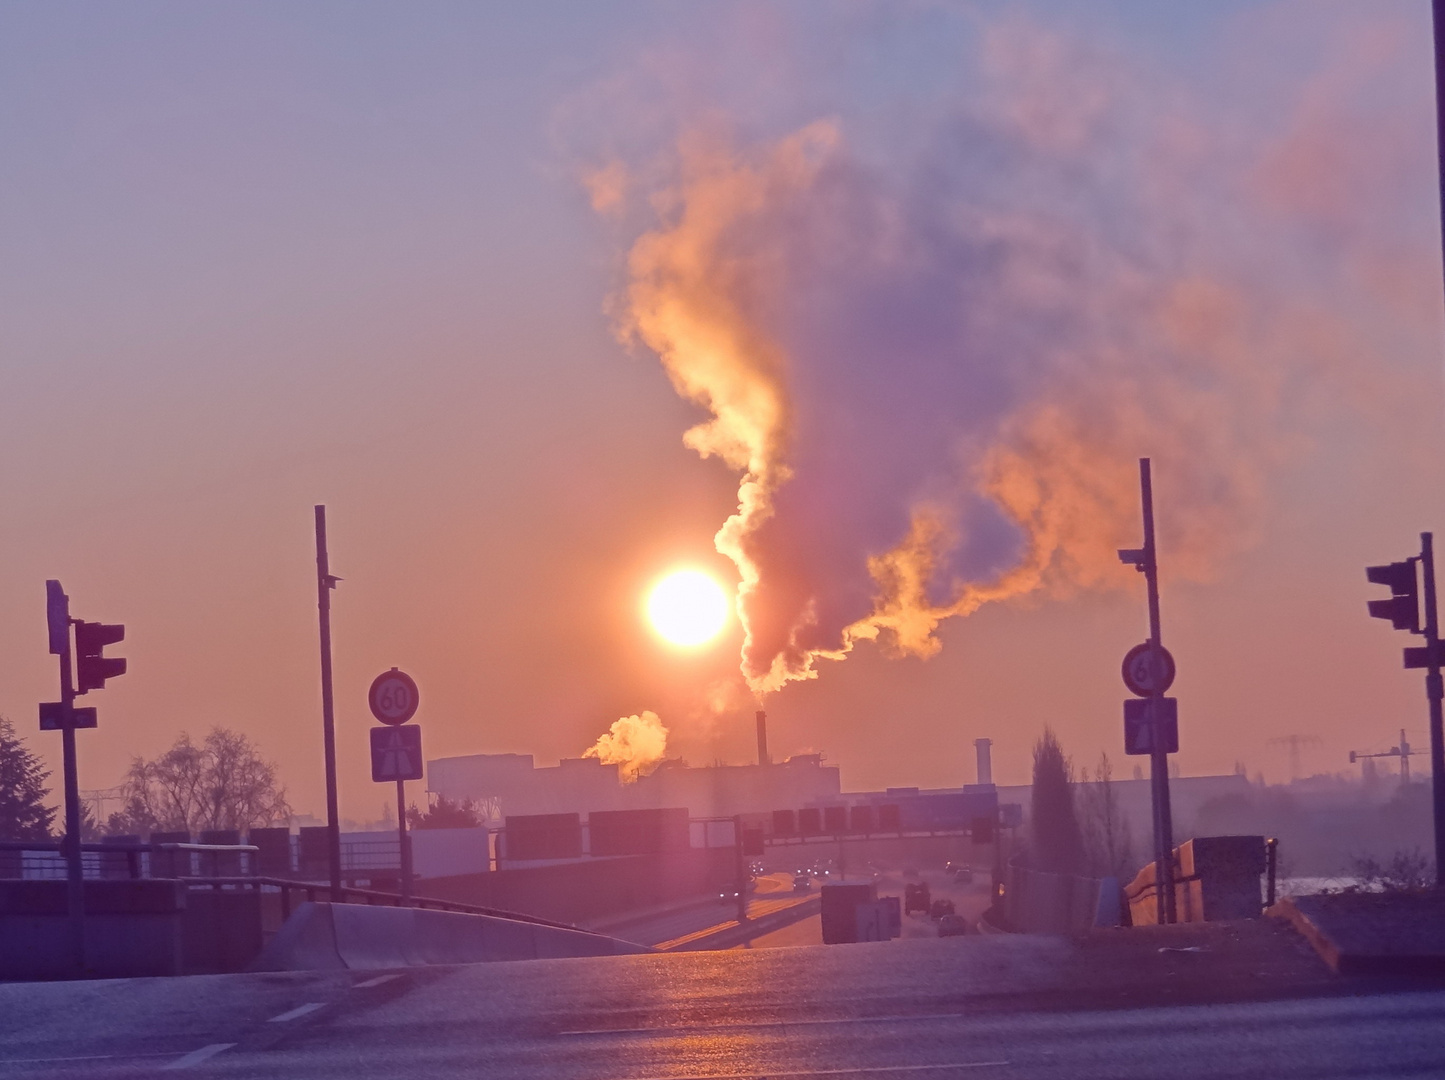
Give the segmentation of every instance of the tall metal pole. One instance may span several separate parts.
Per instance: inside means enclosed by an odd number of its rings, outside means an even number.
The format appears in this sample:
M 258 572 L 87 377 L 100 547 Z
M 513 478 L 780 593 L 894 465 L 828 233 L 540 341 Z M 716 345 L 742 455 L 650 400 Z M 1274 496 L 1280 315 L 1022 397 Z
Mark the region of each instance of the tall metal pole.
M 1442 680 L 1439 650 L 1439 628 L 1437 615 L 1432 532 L 1421 533 L 1421 556 L 1424 584 L 1426 650 L 1429 659 L 1426 683 L 1429 704 L 1430 748 L 1437 889 L 1445 888 L 1445 733 L 1442 728 L 1442 700 L 1445 696 Z M 1408 766 L 1407 746 L 1402 731 L 1400 747 L 1403 776 Z
M 1445 888 L 1445 751 L 1442 747 L 1441 698 L 1441 674 L 1436 658 L 1438 636 L 1431 533 L 1422 534 L 1422 560 L 1424 564 L 1427 612 L 1427 647 L 1431 662 L 1428 670 L 1427 691 L 1430 702 L 1430 749 L 1436 854 L 1437 888 Z M 1432 11 L 1435 58 L 1437 140 L 1437 179 L 1439 184 L 1442 221 L 1442 258 L 1445 258 L 1445 0 L 1432 0 Z M 1402 737 L 1402 765 L 1407 764 Z
M 400 890 L 403 903 L 410 903 L 412 897 L 413 879 L 412 855 L 407 827 L 404 788 L 404 781 L 396 780 L 399 844 L 399 855 L 401 882 Z
M 1140 458 L 1140 473 L 1144 529 L 1144 570 L 1147 586 L 1150 634 L 1149 639 L 1156 668 L 1150 703 L 1151 722 L 1155 726 L 1151 742 L 1151 787 L 1155 832 L 1156 878 L 1159 905 L 1158 918 L 1161 923 L 1174 923 L 1177 919 L 1173 867 L 1172 818 L 1169 787 L 1168 756 L 1162 737 L 1162 699 L 1160 614 L 1150 458 Z
M 330 618 L 330 593 L 338 580 L 330 574 L 326 535 L 325 505 L 315 505 L 316 550 L 320 639 L 323 724 L 330 882 L 330 899 L 336 903 L 341 897 L 341 864 L 337 786 Z
M 66 831 L 67 899 L 73 961 L 77 973 L 83 972 L 86 965 L 83 868 L 81 844 L 82 812 L 79 792 L 77 754 L 73 709 L 75 694 L 72 677 L 72 655 L 68 635 L 64 649 L 60 654 L 60 674 L 62 707 L 63 771 Z
M 743 846 L 743 824 L 741 815 L 736 815 L 734 819 L 735 851 L 735 869 L 737 884 L 736 914 L 738 923 L 745 923 L 747 919 L 747 896 Z

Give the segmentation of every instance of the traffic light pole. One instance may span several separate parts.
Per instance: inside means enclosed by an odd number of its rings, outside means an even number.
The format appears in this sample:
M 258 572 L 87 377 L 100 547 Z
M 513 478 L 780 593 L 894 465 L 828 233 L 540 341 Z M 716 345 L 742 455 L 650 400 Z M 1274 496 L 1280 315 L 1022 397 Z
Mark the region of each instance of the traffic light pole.
M 326 534 L 325 505 L 315 505 L 315 521 L 321 666 L 321 677 L 328 839 L 328 857 L 331 889 L 330 900 L 338 902 L 341 895 L 341 864 L 332 671 L 330 608 L 330 593 L 338 579 L 330 575 Z
M 1154 726 L 1150 755 L 1156 867 L 1157 917 L 1159 922 L 1172 924 L 1176 921 L 1172 832 L 1172 814 L 1169 785 L 1167 748 L 1161 735 L 1163 687 L 1155 669 L 1154 688 L 1149 698 L 1151 722 Z M 1160 611 L 1152 493 L 1151 463 L 1149 458 L 1140 458 L 1140 474 L 1144 532 L 1144 559 L 1142 569 L 1146 577 L 1149 618 L 1149 640 L 1156 665 L 1162 662 L 1158 659 L 1161 648 Z
M 72 674 L 72 655 L 68 638 L 60 656 L 60 673 L 62 712 L 63 770 L 67 875 L 67 904 L 71 930 L 71 944 L 75 970 L 82 974 L 86 965 L 84 900 L 84 886 L 81 841 L 82 818 L 78 779 L 77 751 L 74 721 L 74 692 Z
M 1445 887 L 1445 733 L 1442 721 L 1442 700 L 1445 696 L 1445 688 L 1442 684 L 1432 533 L 1421 533 L 1421 558 L 1423 574 L 1425 613 L 1425 636 L 1428 661 L 1426 683 L 1429 706 L 1430 749 L 1437 890 Z M 1402 757 L 1402 763 L 1407 764 L 1408 758 Z M 1402 736 L 1401 751 L 1405 749 Z

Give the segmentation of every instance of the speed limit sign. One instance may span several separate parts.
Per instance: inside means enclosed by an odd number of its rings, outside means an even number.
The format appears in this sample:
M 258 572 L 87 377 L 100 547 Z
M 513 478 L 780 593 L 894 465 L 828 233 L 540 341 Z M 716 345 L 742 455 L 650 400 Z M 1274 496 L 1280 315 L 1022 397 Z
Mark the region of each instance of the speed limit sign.
M 371 685 L 368 696 L 369 706 L 375 718 L 383 724 L 394 725 L 403 725 L 415 715 L 419 702 L 418 689 L 415 680 L 395 667 L 377 677 Z
M 1122 666 L 1123 679 L 1129 690 L 1140 697 L 1149 697 L 1156 693 L 1162 694 L 1169 689 L 1175 678 L 1176 668 L 1172 655 L 1161 645 L 1156 647 L 1148 641 L 1134 647 L 1127 653 Z

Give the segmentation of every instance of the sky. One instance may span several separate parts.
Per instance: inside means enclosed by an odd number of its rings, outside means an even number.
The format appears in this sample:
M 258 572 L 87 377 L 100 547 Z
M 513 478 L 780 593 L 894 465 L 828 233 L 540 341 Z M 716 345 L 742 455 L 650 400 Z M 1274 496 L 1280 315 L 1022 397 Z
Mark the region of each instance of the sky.
M 277 764 L 298 811 L 323 811 L 313 504 L 329 508 L 341 810 L 374 819 L 391 795 L 368 778 L 366 686 L 393 665 L 418 680 L 426 756 L 521 751 L 546 764 L 583 753 L 619 718 L 653 712 L 668 729 L 667 754 L 698 764 L 751 760 L 754 709 L 768 710 L 773 755 L 821 751 L 851 790 L 972 782 L 974 738 L 991 737 L 999 782 L 1026 782 L 1030 747 L 1047 724 L 1081 765 L 1107 752 L 1123 774 L 1120 660 L 1147 632 L 1142 579 L 1113 553 L 1138 544 L 1137 458 L 1154 459 L 1165 639 L 1177 661 L 1182 772 L 1289 775 L 1284 736 L 1307 735 L 1306 771 L 1347 770 L 1347 752 L 1425 740 L 1423 680 L 1399 669 L 1404 636 L 1365 616 L 1364 565 L 1407 557 L 1442 515 L 1442 296 L 1428 3 L 1412 0 L 1159 4 L 1147 1 L 919 3 L 330 4 L 10 3 L 0 9 L 0 706 L 59 777 L 59 736 L 36 730 L 36 704 L 57 696 L 44 630 L 44 580 L 61 579 L 78 617 L 126 624 L 129 673 L 90 697 L 101 722 L 79 735 L 82 788 L 117 785 L 131 760 L 221 724 L 247 733 Z M 681 651 L 657 637 L 642 615 L 649 586 L 675 567 L 702 568 L 742 596 L 738 613 L 713 645 Z

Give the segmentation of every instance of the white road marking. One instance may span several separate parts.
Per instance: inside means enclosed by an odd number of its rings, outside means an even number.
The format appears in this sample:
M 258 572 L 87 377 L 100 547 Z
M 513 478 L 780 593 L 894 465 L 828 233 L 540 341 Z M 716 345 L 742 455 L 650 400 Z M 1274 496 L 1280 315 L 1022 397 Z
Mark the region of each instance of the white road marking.
M 0 1059 L 0 1066 L 5 1066 L 27 1064 L 56 1063 L 101 1060 L 109 1060 L 116 1055 L 87 1055 L 83 1056 L 19 1059 Z
M 381 985 L 387 982 L 401 977 L 402 973 L 398 972 L 394 973 L 380 975 L 359 983 L 354 984 L 353 988 L 369 988 Z
M 324 1007 L 324 1003 L 306 1003 L 286 1012 L 270 1018 L 269 1022 L 287 1022 L 299 1018 Z
M 896 1065 L 839 1069 L 813 1069 L 783 1072 L 768 1070 L 737 1073 L 637 1078 L 639 1080 L 761 1080 L 779 1080 L 790 1077 L 839 1076 L 863 1076 L 883 1073 L 920 1072 L 1004 1066 L 1011 1064 L 1008 1060 L 977 1062 L 961 1062 L 919 1065 Z
M 739 1023 L 724 1025 L 720 1027 L 709 1026 L 704 1029 L 711 1032 L 744 1029 L 775 1028 L 815 1025 L 831 1025 L 857 1023 L 873 1023 L 963 1019 L 961 1012 L 940 1014 L 912 1014 L 904 1015 L 791 1020 L 787 1021 L 761 1021 L 754 1023 Z M 702 1030 L 693 1024 L 625 1029 L 584 1029 L 564 1031 L 557 1034 L 565 1036 L 624 1034 L 666 1034 Z
M 189 1053 L 162 1067 L 163 1070 L 175 1070 L 188 1068 L 201 1063 L 218 1054 L 236 1045 L 235 1042 L 210 1044 Z

